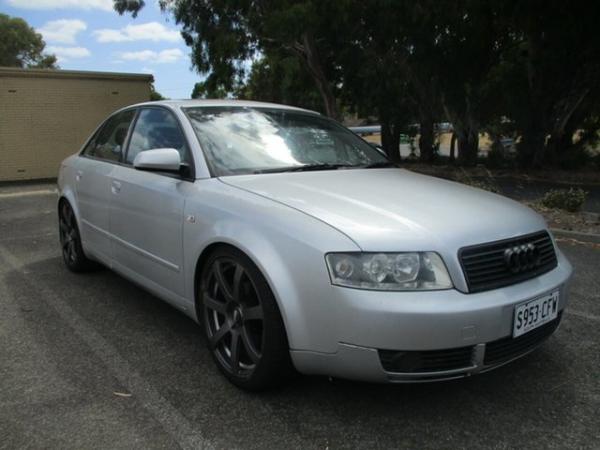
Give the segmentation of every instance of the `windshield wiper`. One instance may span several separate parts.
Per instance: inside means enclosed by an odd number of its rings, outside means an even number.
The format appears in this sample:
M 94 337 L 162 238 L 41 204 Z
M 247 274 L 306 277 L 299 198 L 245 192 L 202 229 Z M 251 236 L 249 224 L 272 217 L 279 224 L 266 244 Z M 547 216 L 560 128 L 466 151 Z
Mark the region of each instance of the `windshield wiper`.
M 274 168 L 260 169 L 254 171 L 255 174 L 271 173 L 284 172 L 297 172 L 306 171 L 329 170 L 336 170 L 341 168 L 354 167 L 358 167 L 348 164 L 307 164 L 303 165 L 291 166 Z

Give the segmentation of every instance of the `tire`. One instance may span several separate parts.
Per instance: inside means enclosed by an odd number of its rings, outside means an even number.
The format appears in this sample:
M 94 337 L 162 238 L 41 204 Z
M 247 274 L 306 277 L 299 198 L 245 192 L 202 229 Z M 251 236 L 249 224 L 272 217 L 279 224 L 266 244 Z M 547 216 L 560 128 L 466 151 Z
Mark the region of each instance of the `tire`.
M 214 251 L 203 266 L 199 287 L 201 317 L 211 354 L 221 372 L 235 385 L 245 390 L 258 391 L 274 387 L 285 382 L 294 371 L 289 352 L 289 347 L 283 321 L 274 296 L 266 280 L 254 263 L 240 251 L 232 247 L 223 246 Z
M 68 201 L 63 199 L 59 204 L 59 235 L 63 260 L 68 269 L 77 273 L 89 271 L 98 268 L 98 264 L 88 259 L 85 255 L 82 245 L 79 231 L 75 215 L 71 206 Z

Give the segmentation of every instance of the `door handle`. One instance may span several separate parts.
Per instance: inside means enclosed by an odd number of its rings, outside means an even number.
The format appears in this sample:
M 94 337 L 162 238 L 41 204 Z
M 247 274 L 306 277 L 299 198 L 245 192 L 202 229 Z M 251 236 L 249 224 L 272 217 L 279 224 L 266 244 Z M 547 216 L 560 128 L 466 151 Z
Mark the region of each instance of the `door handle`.
M 112 181 L 111 188 L 112 193 L 115 194 L 119 194 L 121 189 L 121 183 L 117 181 Z
M 80 170 L 78 170 L 76 174 L 76 181 L 80 181 L 83 175 L 83 172 Z

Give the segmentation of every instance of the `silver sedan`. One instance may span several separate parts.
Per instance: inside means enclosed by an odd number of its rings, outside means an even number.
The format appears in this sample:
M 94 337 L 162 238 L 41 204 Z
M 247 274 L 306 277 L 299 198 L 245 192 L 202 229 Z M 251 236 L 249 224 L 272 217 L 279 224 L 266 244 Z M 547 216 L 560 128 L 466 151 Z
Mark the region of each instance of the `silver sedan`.
M 279 383 L 295 372 L 378 382 L 428 381 L 461 377 L 495 368 L 530 352 L 555 331 L 568 300 L 568 286 L 572 270 L 540 216 L 516 202 L 494 194 L 394 167 L 380 152 L 337 123 L 310 111 L 263 102 L 209 101 L 165 101 L 134 105 L 115 112 L 101 124 L 81 149 L 62 163 L 59 175 L 59 232 L 66 267 L 78 273 L 104 265 L 148 290 L 199 322 L 206 332 L 208 346 L 220 371 L 232 382 L 245 389 L 259 390 Z

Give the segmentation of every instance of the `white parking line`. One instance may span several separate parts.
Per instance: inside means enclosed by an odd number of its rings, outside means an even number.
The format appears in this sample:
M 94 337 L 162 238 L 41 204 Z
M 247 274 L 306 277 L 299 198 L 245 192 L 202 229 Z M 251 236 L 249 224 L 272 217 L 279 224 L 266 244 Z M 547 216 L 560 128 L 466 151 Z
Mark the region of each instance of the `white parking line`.
M 45 189 L 43 190 L 36 190 L 12 192 L 3 192 L 5 193 L 0 192 L 0 198 L 16 198 L 28 196 L 49 195 L 56 195 L 59 191 L 56 189 Z
M 211 449 L 216 447 L 167 400 L 159 393 L 140 374 L 136 372 L 111 344 L 104 339 L 91 325 L 50 289 L 39 283 L 33 283 L 26 277 L 31 289 L 40 291 L 38 298 L 43 300 L 56 311 L 63 321 L 71 327 L 75 335 L 79 337 L 90 349 L 93 354 L 101 360 L 116 379 L 143 405 L 183 449 Z M 0 244 L 0 258 L 11 268 L 19 272 L 23 271 L 23 262 L 8 250 Z
M 58 236 L 58 231 L 55 231 L 42 234 L 38 234 L 18 236 L 10 236 L 12 235 L 0 237 L 0 242 L 9 242 L 21 240 L 29 241 L 42 240 L 48 237 L 53 237 Z

